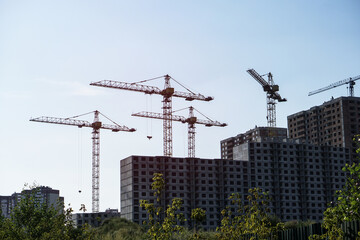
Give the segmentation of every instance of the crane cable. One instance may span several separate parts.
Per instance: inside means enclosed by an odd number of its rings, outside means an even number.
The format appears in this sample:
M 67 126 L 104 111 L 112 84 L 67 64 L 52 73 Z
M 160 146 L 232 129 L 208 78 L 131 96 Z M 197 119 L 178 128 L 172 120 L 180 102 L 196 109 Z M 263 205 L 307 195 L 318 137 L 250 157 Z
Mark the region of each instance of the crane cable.
M 112 120 L 108 117 L 103 114 L 99 111 L 98 111 L 100 115 L 101 115 L 111 122 L 117 126 L 121 127 L 125 127 L 120 125 L 119 124 Z M 96 112 L 94 111 L 86 113 L 79 115 L 75 116 L 66 118 L 64 119 L 70 119 L 75 118 L 86 115 Z
M 150 141 L 152 138 L 152 119 L 150 118 L 151 119 L 147 119 L 146 123 L 147 137 Z M 150 112 L 152 112 L 152 97 L 150 94 L 148 98 L 148 96 L 146 96 L 146 110 L 148 113 L 149 106 L 147 105 L 150 105 Z M 150 132 L 149 130 L 150 128 Z
M 182 84 L 173 78 L 171 76 L 171 80 L 172 79 L 181 86 L 188 91 L 193 94 L 196 95 L 195 93 L 188 88 L 186 87 Z
M 142 83 L 154 80 L 165 77 L 166 76 L 159 76 L 161 77 L 157 77 L 153 78 L 140 81 L 131 83 L 129 84 L 135 84 Z
M 130 84 L 134 84 L 143 83 L 158 79 L 168 76 L 169 75 L 165 75 L 163 76 L 147 79 L 140 81 L 130 83 Z M 178 84 L 189 92 L 194 95 L 199 95 L 195 93 L 187 87 L 179 82 L 180 81 L 175 80 L 173 77 L 169 76 L 171 80 L 172 79 L 173 80 Z
M 207 119 L 212 122 L 216 122 L 215 121 L 211 119 L 199 111 L 195 108 L 193 107 L 194 110 L 203 116 Z M 172 113 L 178 112 L 189 108 L 190 107 L 185 107 L 187 108 L 183 108 L 178 110 L 172 111 Z
M 125 127 L 126 126 L 121 126 L 121 125 L 112 120 L 111 119 L 100 112 L 98 113 L 101 115 L 111 122 L 117 126 L 121 127 Z
M 189 108 L 190 107 L 185 107 L 187 108 L 184 108 L 172 111 L 172 113 L 178 112 Z
M 152 138 L 152 123 L 153 119 L 151 117 L 150 119 L 150 135 Z M 150 103 L 150 112 L 152 112 L 152 95 L 149 95 Z
M 79 128 L 78 131 L 78 192 L 81 193 L 82 191 L 82 167 L 83 169 L 82 162 L 82 157 L 83 159 L 82 152 L 83 154 L 82 147 L 83 143 L 82 142 L 82 128 Z
M 194 110 L 198 112 L 200 114 L 206 118 L 210 121 L 214 122 L 215 121 L 211 119 L 196 109 L 194 107 Z
M 96 111 L 93 111 L 79 115 L 71 117 L 65 118 L 67 120 L 68 119 L 75 118 L 86 115 L 90 114 L 95 112 Z
M 140 81 L 129 83 L 131 84 L 135 84 L 147 82 L 158 79 L 165 77 L 166 77 L 165 75 L 163 76 L 153 78 L 147 79 Z M 174 79 L 174 78 L 170 76 L 171 79 L 173 80 L 182 87 L 191 93 L 195 95 L 198 95 L 196 94 L 191 90 L 189 88 L 182 84 L 178 81 Z

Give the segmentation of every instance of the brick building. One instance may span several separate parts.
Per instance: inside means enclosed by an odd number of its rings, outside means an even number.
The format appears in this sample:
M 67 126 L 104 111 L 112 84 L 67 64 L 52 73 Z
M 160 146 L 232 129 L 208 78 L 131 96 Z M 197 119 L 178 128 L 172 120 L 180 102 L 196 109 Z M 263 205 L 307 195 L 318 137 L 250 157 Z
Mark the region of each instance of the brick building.
M 98 227 L 107 219 L 118 217 L 120 217 L 120 212 L 118 212 L 118 209 L 106 209 L 106 211 L 104 212 L 90 213 L 85 212 L 83 213 L 73 213 L 72 216 L 72 220 L 77 227 L 80 227 L 84 225 L 84 224 L 88 224 L 93 227 Z
M 287 137 L 287 129 L 285 128 L 267 127 L 259 127 L 255 126 L 255 128 L 248 131 L 244 133 L 238 134 L 237 136 L 228 138 L 223 140 L 220 142 L 221 148 L 221 158 L 224 159 L 234 159 L 234 157 L 233 148 L 247 142 L 256 141 L 261 138 L 271 137 L 274 138 L 278 138 L 282 139 Z
M 166 183 L 166 188 L 163 198 L 165 204 L 169 204 L 172 198 L 178 197 L 184 199 L 184 205 L 182 211 L 188 220 L 187 225 L 191 226 L 190 216 L 192 208 L 202 208 L 206 210 L 206 223 L 202 226 L 206 229 L 214 229 L 220 224 L 221 218 L 220 211 L 230 204 L 227 198 L 231 193 L 238 192 L 245 201 L 249 188 L 258 187 L 269 192 L 272 199 L 270 205 L 271 211 L 283 221 L 296 220 L 320 220 L 328 202 L 332 200 L 334 192 L 344 184 L 345 180 L 344 174 L 341 169 L 349 157 L 349 152 L 346 148 L 327 146 L 318 146 L 288 139 L 268 138 L 258 138 L 256 142 L 248 142 L 238 145 L 242 152 L 243 160 L 224 159 L 213 159 L 131 156 L 121 161 L 121 216 L 141 224 L 147 217 L 146 211 L 139 207 L 139 200 L 144 199 L 154 201 L 153 193 L 151 189 L 152 178 L 154 173 L 162 173 Z
M 288 122 L 289 138 L 298 139 L 318 145 L 324 145 L 349 148 L 351 153 L 351 158 L 354 160 L 357 156 L 356 154 L 357 144 L 352 140 L 356 134 L 360 134 L 360 97 L 340 97 L 323 103 L 322 105 L 313 107 L 308 110 L 302 111 L 288 116 Z

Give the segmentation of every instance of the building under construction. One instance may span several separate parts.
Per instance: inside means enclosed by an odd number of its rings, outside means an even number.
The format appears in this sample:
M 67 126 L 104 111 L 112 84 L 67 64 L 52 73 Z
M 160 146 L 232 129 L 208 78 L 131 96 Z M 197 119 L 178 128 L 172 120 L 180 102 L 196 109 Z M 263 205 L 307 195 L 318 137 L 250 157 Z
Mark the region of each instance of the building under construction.
M 93 213 L 95 212 L 90 213 L 86 212 L 78 213 L 73 213 L 71 216 L 73 222 L 75 226 L 79 228 L 85 226 L 83 225 L 87 224 L 93 227 L 99 227 L 105 220 L 113 218 L 120 217 L 120 212 L 118 212 L 118 209 L 112 209 L 108 208 L 105 212 L 99 212 Z
M 357 143 L 353 140 L 354 136 L 360 133 L 360 97 L 340 97 L 323 103 L 322 105 L 313 107 L 308 110 L 302 111 L 288 116 L 288 122 L 289 138 L 298 139 L 312 143 L 311 144 L 332 146 L 349 148 L 351 153 L 352 160 L 356 160 L 357 156 L 356 151 L 358 147 Z
M 221 159 L 232 159 L 241 160 L 239 155 L 238 146 L 244 143 L 253 141 L 257 141 L 263 138 L 270 138 L 268 137 L 283 139 L 287 137 L 287 128 L 267 127 L 259 127 L 255 126 L 255 128 L 248 131 L 244 133 L 239 134 L 236 136 L 225 139 L 220 142 L 221 148 Z
M 344 174 L 341 169 L 349 157 L 349 151 L 343 147 L 318 146 L 285 138 L 259 138 L 255 141 L 245 142 L 239 145 L 242 152 L 243 160 L 223 159 L 212 159 L 161 157 L 137 156 L 131 156 L 121 161 L 121 216 L 140 224 L 147 219 L 147 212 L 140 207 L 140 199 L 155 201 L 151 187 L 153 173 L 162 173 L 165 179 L 166 187 L 163 197 L 164 208 L 168 205 L 173 198 L 177 197 L 183 199 L 184 203 L 182 211 L 187 220 L 186 225 L 192 226 L 191 217 L 191 209 L 200 208 L 206 210 L 206 222 L 202 225 L 206 229 L 215 229 L 221 222 L 221 210 L 231 203 L 228 199 L 231 193 L 239 192 L 245 203 L 249 188 L 259 187 L 265 191 L 269 191 L 271 199 L 270 206 L 271 211 L 283 221 L 296 220 L 321 220 L 328 202 L 332 200 L 336 190 L 342 187 L 345 181 Z

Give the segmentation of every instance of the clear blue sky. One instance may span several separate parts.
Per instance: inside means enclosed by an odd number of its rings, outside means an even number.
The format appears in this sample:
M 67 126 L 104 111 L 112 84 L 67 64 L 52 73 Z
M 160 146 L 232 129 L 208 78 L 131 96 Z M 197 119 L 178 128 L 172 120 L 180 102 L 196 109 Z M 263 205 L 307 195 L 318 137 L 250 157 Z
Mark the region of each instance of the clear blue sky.
M 212 119 L 230 124 L 225 128 L 197 126 L 196 145 L 196 156 L 204 158 L 220 158 L 220 140 L 248 131 L 255 126 L 266 126 L 266 98 L 261 86 L 245 72 L 251 67 L 262 74 L 272 72 L 275 83 L 280 84 L 280 93 L 289 102 L 277 104 L 277 126 L 286 127 L 286 116 L 322 103 L 333 97 L 347 95 L 346 85 L 311 97 L 307 93 L 335 82 L 360 74 L 360 1 L 355 0 L 281 1 L 162 1 L 124 1 L 106 0 L 102 1 L 78 0 L 48 1 L 44 0 L 20 1 L 0 0 L 0 108 L 1 112 L 0 165 L 0 195 L 9 195 L 16 191 L 20 191 L 24 183 L 47 185 L 60 190 L 66 201 L 77 211 L 83 202 L 91 210 L 91 129 L 79 129 L 75 127 L 29 122 L 30 117 L 48 116 L 67 117 L 98 110 L 120 124 L 138 129 L 136 133 L 101 131 L 101 172 L 100 211 L 109 208 L 119 208 L 119 160 L 132 155 L 162 155 L 162 122 L 158 120 L 149 121 L 142 118 L 131 117 L 132 113 L 150 109 L 155 112 L 161 112 L 161 96 L 146 97 L 144 94 L 89 86 L 89 82 L 107 79 L 130 82 L 169 74 L 195 92 L 216 97 L 212 102 L 191 102 L 193 106 Z M 174 156 L 183 157 L 187 155 L 187 126 L 180 123 L 173 123 Z M 180 99 L 173 99 L 173 110 L 188 107 L 190 103 Z M 163 80 L 148 83 L 163 88 Z M 360 96 L 360 81 L 355 87 L 355 95 Z M 176 90 L 183 91 L 179 86 L 173 83 Z M 149 141 L 146 137 L 149 133 L 154 137 Z M 186 111 L 177 114 L 188 116 Z

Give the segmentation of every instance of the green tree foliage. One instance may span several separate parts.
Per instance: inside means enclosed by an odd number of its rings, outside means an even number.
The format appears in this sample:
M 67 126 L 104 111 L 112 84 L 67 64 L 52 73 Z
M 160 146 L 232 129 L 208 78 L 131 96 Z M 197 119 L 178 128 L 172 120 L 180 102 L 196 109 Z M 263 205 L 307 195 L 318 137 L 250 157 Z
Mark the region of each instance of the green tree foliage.
M 322 235 L 314 235 L 309 238 L 312 239 L 334 239 L 339 240 L 344 238 L 344 233 L 341 228 L 341 224 L 347 221 L 360 220 L 360 163 L 353 163 L 352 165 L 348 164 L 342 169 L 348 176 L 345 184 L 342 189 L 337 191 L 335 195 L 336 197 L 336 201 L 330 203 L 328 208 L 324 212 L 323 226 L 326 230 L 326 233 Z M 360 138 L 360 134 L 353 140 L 359 144 Z M 360 152 L 360 146 L 357 150 L 358 155 Z M 359 231 L 357 239 L 360 239 L 360 233 Z
M 101 240 L 139 240 L 146 239 L 143 228 L 139 225 L 128 220 L 123 218 L 112 218 L 104 221 L 101 226 L 100 226 L 94 230 L 95 232 L 94 238 Z M 215 232 L 211 231 L 201 231 L 201 230 L 197 232 L 198 236 L 199 237 L 195 238 L 192 230 L 184 229 L 185 230 L 175 234 L 171 237 L 171 240 L 192 240 L 197 239 L 208 240 L 217 240 Z
M 74 239 L 91 239 L 91 233 L 85 228 L 75 228 L 71 219 L 71 214 L 72 210 L 68 209 L 64 212 L 60 202 L 58 206 L 50 206 L 42 202 L 40 198 L 36 196 L 36 192 L 34 189 L 31 194 L 23 194 L 21 200 L 12 211 L 10 219 L 4 219 L 0 220 L 0 239 L 8 239 L 25 240 L 39 239 L 43 240 L 48 239 L 57 239 L 61 240 Z
M 142 228 L 137 224 L 128 220 L 123 218 L 115 217 L 116 218 L 106 219 L 100 226 L 94 230 L 95 234 L 94 235 L 95 239 L 108 240 L 142 240 L 144 237 L 144 232 Z
M 165 186 L 165 182 L 163 178 L 163 175 L 159 173 L 155 173 L 153 178 L 152 189 L 154 192 L 154 197 L 156 197 L 156 202 L 152 203 L 147 200 L 140 200 L 140 207 L 142 207 L 147 211 L 148 215 L 148 220 L 142 223 L 148 227 L 146 234 L 146 238 L 150 239 L 154 239 L 163 240 L 170 239 L 176 233 L 183 231 L 185 229 L 180 224 L 185 221 L 183 214 L 179 212 L 183 204 L 182 199 L 178 198 L 172 199 L 171 204 L 168 205 L 166 209 L 163 209 L 161 195 L 162 197 L 162 192 Z
M 195 208 L 197 209 L 192 209 L 191 214 L 191 219 L 192 219 L 194 223 L 194 227 L 195 231 L 198 229 L 200 224 L 206 220 L 206 212 L 205 210 L 200 208 Z
M 174 235 L 171 239 L 172 240 L 218 240 L 217 235 L 216 237 L 216 232 L 212 231 L 207 231 L 199 230 L 196 232 L 196 236 L 193 231 L 194 230 L 185 229 L 185 230 L 181 232 Z
M 227 206 L 222 212 L 223 217 L 221 222 L 221 226 L 217 228 L 217 235 L 219 239 L 233 240 L 244 239 L 246 235 L 251 235 L 250 239 L 266 239 L 272 235 L 283 228 L 283 224 L 279 223 L 274 226 L 272 223 L 272 218 L 268 207 L 269 201 L 269 197 L 267 192 L 262 192 L 262 190 L 258 188 L 249 189 L 249 194 L 247 198 L 248 205 L 244 205 L 241 200 L 241 196 L 237 193 L 233 193 L 229 198 L 234 206 L 235 205 L 236 209 L 235 213 L 232 211 L 230 206 Z M 273 239 L 277 236 L 274 234 Z
M 194 230 L 193 239 L 202 239 L 199 237 L 201 237 L 198 233 L 198 229 L 201 223 L 205 221 L 206 219 L 206 212 L 205 210 L 200 208 L 195 208 L 197 209 L 192 209 L 191 214 L 191 219 L 193 220 L 194 224 Z
M 317 222 L 311 220 L 303 221 L 296 220 L 292 220 L 292 221 L 285 222 L 284 225 L 284 229 L 286 230 L 295 228 L 299 228 L 309 226 Z
M 2 214 L 2 210 L 0 205 L 0 239 L 5 239 L 5 219 Z

